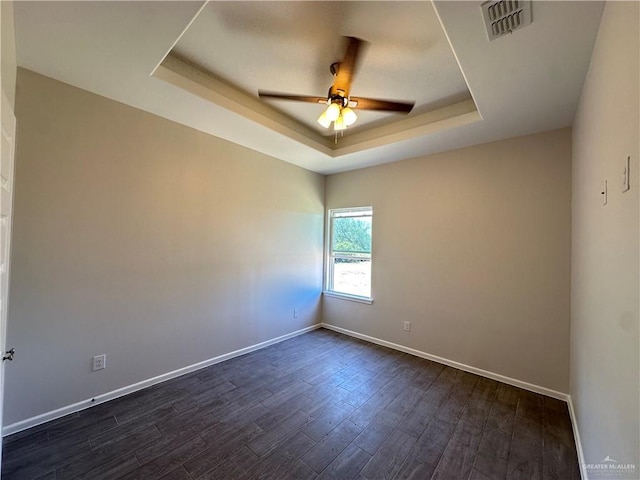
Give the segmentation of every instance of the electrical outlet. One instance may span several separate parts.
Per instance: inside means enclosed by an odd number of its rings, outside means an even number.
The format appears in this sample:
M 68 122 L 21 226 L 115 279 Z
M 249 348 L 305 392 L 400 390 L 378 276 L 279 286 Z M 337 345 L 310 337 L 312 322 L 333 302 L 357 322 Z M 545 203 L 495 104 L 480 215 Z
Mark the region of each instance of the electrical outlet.
M 93 357 L 92 362 L 92 371 L 95 371 L 100 370 L 106 368 L 106 354 L 101 354 L 103 355 L 98 355 Z
M 408 331 L 407 332 L 411 330 L 411 322 L 409 321 L 404 321 L 404 331 Z
M 293 311 L 293 316 L 294 318 L 298 318 L 299 316 L 299 309 L 297 308 L 296 307 Z

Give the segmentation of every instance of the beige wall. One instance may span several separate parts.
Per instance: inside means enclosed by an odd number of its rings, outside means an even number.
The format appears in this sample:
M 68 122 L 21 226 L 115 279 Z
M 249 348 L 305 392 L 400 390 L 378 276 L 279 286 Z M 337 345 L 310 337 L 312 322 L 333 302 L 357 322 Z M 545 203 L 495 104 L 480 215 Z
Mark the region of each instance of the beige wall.
M 373 205 L 373 241 L 372 306 L 326 296 L 323 302 L 324 321 L 333 325 L 561 392 L 568 392 L 569 358 L 570 226 L 571 150 L 570 129 L 564 129 L 331 176 L 327 178 L 326 208 Z M 412 332 L 403 332 L 403 320 L 412 321 Z
M 2 90 L 5 92 L 13 108 L 15 102 L 16 71 L 17 69 L 16 56 L 15 33 L 14 22 L 13 1 L 3 0 L 0 3 L 0 42 L 1 46 L 0 59 L 0 73 Z
M 638 470 L 626 478 L 638 478 L 640 468 L 639 319 L 639 212 L 640 166 L 638 162 L 640 137 L 639 89 L 640 25 L 638 2 L 607 2 L 604 11 L 588 74 L 584 86 L 573 129 L 573 208 L 571 362 L 571 393 L 577 417 L 586 463 L 599 463 L 607 454 L 621 463 L 635 463 Z M 632 160 L 631 191 L 621 193 L 623 161 L 629 154 Z M 608 204 L 602 207 L 600 191 L 603 179 L 608 179 Z
M 17 114 L 18 118 L 14 228 L 8 342 L 17 349 L 17 358 L 6 370 L 5 425 L 318 323 L 322 270 L 324 177 L 194 130 L 24 70 L 18 72 Z M 107 353 L 107 370 L 90 372 L 92 355 Z M 293 319 L 293 308 L 300 310 L 300 317 Z

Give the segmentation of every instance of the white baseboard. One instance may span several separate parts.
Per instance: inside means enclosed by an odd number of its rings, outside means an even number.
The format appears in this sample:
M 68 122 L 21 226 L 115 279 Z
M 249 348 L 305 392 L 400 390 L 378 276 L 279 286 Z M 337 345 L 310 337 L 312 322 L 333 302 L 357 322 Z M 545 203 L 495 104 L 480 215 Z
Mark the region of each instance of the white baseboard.
M 567 402 L 568 398 L 568 394 L 557 391 L 492 372 L 424 352 L 398 344 L 366 335 L 322 322 L 322 327 L 357 338 L 423 358 L 481 376 L 495 380 L 520 388 L 554 398 Z
M 320 328 L 322 324 L 317 324 L 250 346 L 234 351 L 185 367 L 115 390 L 48 412 L 5 426 L 2 430 L 2 437 L 6 436 L 88 408 L 120 397 L 154 385 L 206 367 L 252 352 L 308 332 Z
M 347 335 L 433 361 L 530 391 L 568 402 L 578 453 L 581 469 L 584 462 L 575 416 L 570 398 L 567 394 L 491 372 L 384 340 L 339 327 L 324 323 L 319 323 L 279 337 L 231 352 L 173 371 L 115 390 L 48 412 L 3 427 L 1 436 L 6 436 L 91 407 L 180 376 L 283 341 L 322 327 Z M 585 472 L 581 471 L 583 480 L 587 480 Z
M 569 413 L 573 430 L 574 438 L 576 445 L 577 452 L 579 464 L 579 469 L 581 476 L 582 480 L 588 480 L 588 476 L 585 467 L 586 464 L 582 447 L 581 440 L 578 427 L 577 418 L 573 404 L 571 395 L 568 395 L 568 405 Z

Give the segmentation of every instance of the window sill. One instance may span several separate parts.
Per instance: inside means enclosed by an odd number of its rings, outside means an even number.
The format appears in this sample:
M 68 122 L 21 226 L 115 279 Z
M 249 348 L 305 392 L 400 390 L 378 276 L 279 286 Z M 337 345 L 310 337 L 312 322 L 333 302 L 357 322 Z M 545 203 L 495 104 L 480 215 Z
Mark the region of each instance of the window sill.
M 347 300 L 360 303 L 369 304 L 373 304 L 373 298 L 368 297 L 364 297 L 353 295 L 342 293 L 331 291 L 323 291 L 323 295 L 325 296 Z

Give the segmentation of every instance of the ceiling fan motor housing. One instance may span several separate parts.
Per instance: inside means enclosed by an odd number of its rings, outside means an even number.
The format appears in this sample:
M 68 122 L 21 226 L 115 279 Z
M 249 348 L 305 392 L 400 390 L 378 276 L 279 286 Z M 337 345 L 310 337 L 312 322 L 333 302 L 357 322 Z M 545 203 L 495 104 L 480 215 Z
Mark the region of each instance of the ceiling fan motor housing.
M 332 92 L 332 89 L 330 89 L 327 100 L 327 104 L 335 103 L 340 105 L 342 108 L 346 107 L 349 103 L 349 98 L 344 95 L 344 91 L 339 90 L 335 93 Z

